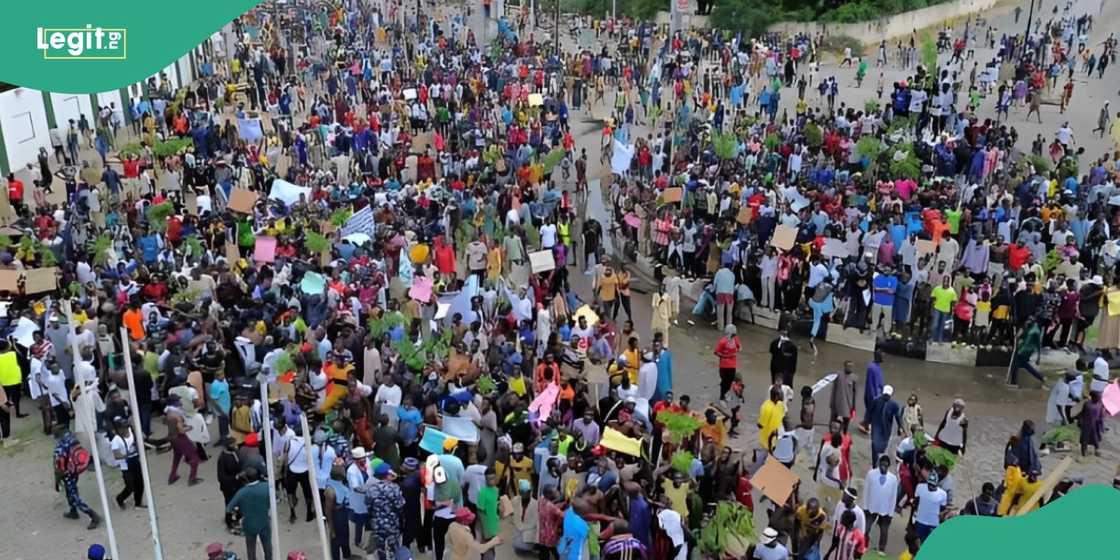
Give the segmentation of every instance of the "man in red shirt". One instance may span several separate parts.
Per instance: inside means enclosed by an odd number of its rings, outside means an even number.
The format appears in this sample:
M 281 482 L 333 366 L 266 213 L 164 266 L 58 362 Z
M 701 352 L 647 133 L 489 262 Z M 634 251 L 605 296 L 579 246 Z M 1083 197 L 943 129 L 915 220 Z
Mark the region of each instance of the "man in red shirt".
M 8 195 L 9 201 L 12 207 L 17 209 L 17 213 L 22 203 L 24 192 L 24 186 L 23 182 L 15 177 L 13 173 L 9 173 L 7 177 L 8 185 Z
M 1021 238 L 1016 244 L 1008 247 L 1008 267 L 1013 271 L 1017 271 L 1027 263 L 1031 255 L 1030 249 L 1024 246 L 1023 240 Z
M 737 355 L 741 349 L 741 343 L 734 325 L 729 323 L 725 328 L 725 334 L 717 343 L 714 353 L 719 358 L 720 392 L 721 400 L 729 389 L 736 375 L 737 365 Z

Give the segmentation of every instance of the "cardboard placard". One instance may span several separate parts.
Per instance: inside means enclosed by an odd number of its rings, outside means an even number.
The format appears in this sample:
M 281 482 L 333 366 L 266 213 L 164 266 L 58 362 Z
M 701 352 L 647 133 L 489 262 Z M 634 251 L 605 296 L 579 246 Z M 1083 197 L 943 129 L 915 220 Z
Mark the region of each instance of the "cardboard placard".
M 921 257 L 925 255 L 934 253 L 936 250 L 936 245 L 934 241 L 930 240 L 918 239 L 915 244 L 917 256 Z
M 13 269 L 0 269 L 0 291 L 6 291 L 15 294 L 20 293 L 20 286 L 21 278 L 23 278 L 21 271 Z
M 665 189 L 662 195 L 663 202 L 666 204 L 675 203 L 679 203 L 683 197 L 683 189 L 679 187 L 670 187 Z
M 781 251 L 789 251 L 795 244 L 797 233 L 797 229 L 786 225 L 778 225 L 773 234 L 771 241 L 771 245 L 777 248 Z
M 537 107 L 543 105 L 543 95 L 538 93 L 528 95 L 528 102 L 530 107 Z
M 740 208 L 736 216 L 736 220 L 739 224 L 746 225 L 752 221 L 753 215 L 752 209 L 748 205 Z
M 26 276 L 25 291 L 26 294 L 34 294 L 56 290 L 58 286 L 58 267 L 48 267 L 46 268 L 38 268 L 25 271 Z
M 772 456 L 768 456 L 765 463 L 751 478 L 751 484 L 776 504 L 785 504 L 800 480 L 798 476 Z
M 225 252 L 226 258 L 229 262 L 229 265 L 232 269 L 241 258 L 240 251 L 238 247 L 235 243 L 227 243 L 226 245 Z
M 231 193 L 227 207 L 229 210 L 245 214 L 251 214 L 259 196 L 256 192 L 250 191 L 246 189 L 238 188 L 234 188 Z
M 554 256 L 551 250 L 535 251 L 529 254 L 531 269 L 534 274 L 551 271 L 556 268 Z

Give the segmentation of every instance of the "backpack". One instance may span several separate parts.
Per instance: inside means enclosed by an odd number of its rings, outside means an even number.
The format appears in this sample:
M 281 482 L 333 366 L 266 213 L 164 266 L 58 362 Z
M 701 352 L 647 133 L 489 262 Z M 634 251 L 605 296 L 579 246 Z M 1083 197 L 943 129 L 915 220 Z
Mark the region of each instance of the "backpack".
M 57 459 L 56 469 L 68 475 L 75 476 L 85 472 L 90 467 L 91 457 L 89 451 L 76 442 L 68 450 L 65 454 Z

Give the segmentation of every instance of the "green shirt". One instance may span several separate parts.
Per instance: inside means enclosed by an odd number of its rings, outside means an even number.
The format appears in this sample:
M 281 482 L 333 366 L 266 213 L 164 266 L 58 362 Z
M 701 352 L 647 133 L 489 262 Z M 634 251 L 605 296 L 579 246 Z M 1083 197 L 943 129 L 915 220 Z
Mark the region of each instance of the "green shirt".
M 955 235 L 959 232 L 959 228 L 962 212 L 959 210 L 948 210 L 946 213 L 946 219 L 949 226 L 949 230 L 951 234 Z
M 498 505 L 498 492 L 496 487 L 492 486 L 485 486 L 479 490 L 477 501 L 478 510 L 481 517 L 484 538 L 489 539 L 497 536 L 500 530 L 499 524 Z
M 1041 343 L 1041 332 L 1037 324 L 1032 324 L 1021 339 L 1016 350 L 1016 356 L 1027 361 L 1039 350 Z
M 233 497 L 227 507 L 227 512 L 232 512 L 235 508 L 239 508 L 243 517 L 243 529 L 245 533 L 254 535 L 267 534 L 270 523 L 269 492 L 267 483 L 260 481 L 256 481 L 241 488 Z
M 945 288 L 940 286 L 933 289 L 931 295 L 934 302 L 934 309 L 943 313 L 948 313 L 952 310 L 952 305 L 958 298 L 956 291 L 951 288 Z

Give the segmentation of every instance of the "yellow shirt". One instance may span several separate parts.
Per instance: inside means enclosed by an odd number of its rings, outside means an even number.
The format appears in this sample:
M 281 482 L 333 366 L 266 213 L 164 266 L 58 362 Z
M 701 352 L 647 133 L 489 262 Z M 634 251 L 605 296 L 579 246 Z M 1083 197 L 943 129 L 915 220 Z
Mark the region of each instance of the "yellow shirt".
M 684 519 L 688 519 L 688 513 L 687 500 L 690 489 L 689 484 L 682 484 L 679 488 L 675 486 L 671 480 L 666 479 L 662 481 L 662 489 L 667 497 L 671 499 L 671 509 L 676 512 Z
M 765 449 L 770 449 L 769 441 L 770 435 L 780 427 L 785 414 L 785 407 L 784 402 L 780 401 L 776 403 L 771 400 L 766 400 L 761 404 L 758 423 L 760 427 L 759 437 L 761 445 Z

